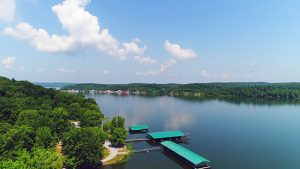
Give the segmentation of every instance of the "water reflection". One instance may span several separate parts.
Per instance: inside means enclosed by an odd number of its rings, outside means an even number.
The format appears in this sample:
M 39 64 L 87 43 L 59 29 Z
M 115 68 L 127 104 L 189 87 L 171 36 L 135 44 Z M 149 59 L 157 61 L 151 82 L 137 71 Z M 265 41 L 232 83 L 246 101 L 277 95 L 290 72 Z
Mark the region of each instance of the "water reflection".
M 259 168 L 270 169 L 279 168 L 300 169 L 300 163 L 299 159 L 300 149 L 300 126 L 299 122 L 300 116 L 300 104 L 296 101 L 267 101 L 250 99 L 246 100 L 220 99 L 199 99 L 167 97 L 114 96 L 110 95 L 90 95 L 87 97 L 92 97 L 96 99 L 106 117 L 112 117 L 116 115 L 121 115 L 126 117 L 127 125 L 140 124 L 148 124 L 151 131 L 174 130 L 178 130 L 191 133 L 191 138 L 190 143 L 183 146 L 204 157 L 212 161 L 213 168 L 220 169 L 228 168 L 235 169 L 246 169 Z M 127 163 L 110 166 L 106 166 L 105 169 L 166 169 L 170 168 L 175 169 L 180 169 L 182 166 L 160 152 L 153 152 L 149 153 L 139 153 L 134 155 Z M 152 148 L 147 142 L 134 143 L 134 149 Z M 144 134 L 129 135 L 129 137 L 144 138 Z
M 219 101 L 223 101 L 225 102 L 234 104 L 239 105 L 245 104 L 246 105 L 264 105 L 268 106 L 291 105 L 300 105 L 300 100 L 286 100 L 268 99 L 262 99 L 244 98 L 205 98 L 186 97 L 175 97 L 182 100 L 185 100 L 191 102 L 202 102 Z

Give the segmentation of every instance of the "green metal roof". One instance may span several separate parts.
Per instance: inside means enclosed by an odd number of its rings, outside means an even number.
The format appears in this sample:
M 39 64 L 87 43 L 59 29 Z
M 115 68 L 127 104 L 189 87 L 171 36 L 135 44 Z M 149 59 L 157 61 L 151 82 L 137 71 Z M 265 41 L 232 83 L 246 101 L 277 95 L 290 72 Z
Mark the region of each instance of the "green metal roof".
M 210 162 L 210 161 L 191 151 L 182 146 L 171 141 L 165 141 L 161 143 L 161 144 L 171 150 L 179 155 L 189 161 L 195 165 L 197 165 L 204 162 Z
M 144 130 L 149 129 L 149 126 L 147 125 L 132 125 L 134 126 L 129 126 L 129 129 L 133 131 Z
M 162 132 L 156 132 L 148 133 L 148 135 L 154 139 L 160 139 L 169 138 L 180 137 L 184 136 L 184 133 L 179 131 L 164 131 Z

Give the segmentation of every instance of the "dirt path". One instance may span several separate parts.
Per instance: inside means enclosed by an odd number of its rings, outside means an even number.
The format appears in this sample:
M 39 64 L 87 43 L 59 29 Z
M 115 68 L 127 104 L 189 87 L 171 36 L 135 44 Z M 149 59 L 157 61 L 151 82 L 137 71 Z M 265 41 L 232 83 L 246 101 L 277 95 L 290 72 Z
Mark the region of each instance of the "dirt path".
M 118 149 L 110 146 L 112 144 L 110 142 L 106 141 L 104 145 L 104 147 L 108 149 L 110 153 L 109 156 L 102 160 L 101 159 L 102 163 L 104 163 L 111 160 L 117 156 L 118 154 Z

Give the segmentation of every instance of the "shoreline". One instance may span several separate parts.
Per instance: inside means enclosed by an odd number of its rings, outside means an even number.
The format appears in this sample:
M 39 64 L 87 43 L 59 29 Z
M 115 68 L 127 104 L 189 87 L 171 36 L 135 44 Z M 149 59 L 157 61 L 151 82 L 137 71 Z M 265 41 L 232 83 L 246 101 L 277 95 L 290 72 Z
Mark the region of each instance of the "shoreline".
M 109 150 L 109 155 L 100 161 L 102 162 L 104 166 L 107 165 L 116 164 L 121 162 L 125 159 L 131 154 L 130 150 L 126 146 L 119 148 L 111 147 L 110 145 L 112 144 L 108 141 L 106 141 L 104 145 L 105 148 Z

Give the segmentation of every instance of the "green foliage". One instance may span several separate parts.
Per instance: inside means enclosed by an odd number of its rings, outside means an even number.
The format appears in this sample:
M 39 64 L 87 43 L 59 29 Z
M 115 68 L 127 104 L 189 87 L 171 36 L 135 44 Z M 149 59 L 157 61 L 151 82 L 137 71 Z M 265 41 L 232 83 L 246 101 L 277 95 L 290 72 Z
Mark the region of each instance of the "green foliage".
M 12 152 L 13 151 L 20 150 L 24 149 L 29 150 L 33 147 L 35 134 L 31 127 L 25 126 L 27 125 L 20 126 L 16 125 L 3 135 L 0 143 L 0 154 L 4 156 L 9 156 Z
M 62 136 L 63 132 L 68 131 L 70 127 L 70 123 L 68 119 L 69 114 L 68 113 L 64 108 L 58 107 L 60 108 L 56 108 L 51 112 L 50 117 L 52 119 L 56 119 L 52 121 L 54 122 L 53 123 L 52 128 L 59 139 Z
M 103 128 L 103 130 L 108 133 L 112 132 L 110 130 L 112 129 L 111 125 L 112 125 L 110 120 L 108 120 L 104 123 Z
M 107 137 L 106 136 L 105 132 L 101 129 L 97 127 L 88 127 L 84 128 L 75 128 L 65 134 L 62 141 L 63 141 L 63 152 L 66 156 L 67 157 L 67 161 L 66 163 L 69 167 L 73 168 L 86 167 L 90 168 L 95 167 L 101 165 L 101 160 L 103 156 L 103 145 Z
M 41 127 L 36 130 L 35 142 L 35 146 L 43 148 L 49 148 L 54 147 L 56 141 L 54 135 L 52 133 L 50 128 L 46 127 Z
M 123 117 L 119 116 L 114 116 L 110 122 L 110 120 L 106 121 L 106 122 L 103 126 L 103 130 L 110 134 L 109 135 L 109 140 L 113 146 L 119 147 L 124 146 L 126 138 L 127 138 L 128 134 L 127 130 L 125 128 L 125 120 Z
M 18 125 L 25 125 L 30 126 L 35 129 L 36 129 L 43 126 L 51 127 L 53 120 L 48 116 L 50 115 L 43 112 L 35 110 L 24 110 L 23 112 L 22 110 L 18 116 L 16 123 Z
M 82 116 L 83 110 L 80 105 L 79 103 L 72 103 L 71 105 L 70 103 L 69 110 L 70 114 L 70 118 L 76 120 L 80 119 L 81 114 Z
M 61 169 L 65 160 L 69 162 L 72 161 L 79 165 L 95 165 L 102 156 L 101 148 L 106 136 L 104 132 L 99 128 L 102 122 L 103 116 L 94 99 L 87 99 L 82 95 L 72 94 L 65 92 L 52 89 L 48 89 L 38 86 L 26 81 L 22 81 L 10 80 L 0 76 L 0 168 L 16 168 L 20 169 L 35 168 L 53 168 Z M 73 145 L 63 144 L 70 150 L 75 149 L 84 151 L 77 158 L 76 153 L 72 155 L 68 154 L 65 158 L 54 149 L 54 145 L 63 137 L 65 133 L 70 131 L 72 127 L 70 121 L 75 119 L 79 121 L 83 121 L 83 128 L 79 129 L 81 138 L 73 143 L 78 143 L 78 147 L 74 147 L 72 140 L 68 143 Z M 98 126 L 98 128 L 89 128 L 85 129 L 84 126 L 89 126 L 93 127 Z M 99 147 L 100 145 L 100 151 L 97 151 Z M 76 140 L 76 137 L 71 138 Z
M 0 130 L 0 135 L 2 135 L 6 133 L 11 127 L 12 129 L 12 125 L 9 123 L 0 123 L 0 127 L 1 125 Z
M 112 131 L 116 128 L 125 128 L 125 119 L 121 116 L 116 116 L 112 118 L 111 125 Z
M 127 130 L 123 128 L 118 128 L 120 127 L 116 128 L 115 129 L 111 134 L 110 141 L 113 146 L 120 147 L 124 146 L 126 138 L 127 138 L 128 134 Z
M 103 116 L 101 112 L 93 110 L 89 110 L 85 112 L 82 116 L 80 123 L 82 127 L 89 127 L 96 126 L 101 127 Z
M 0 162 L 0 168 L 11 169 L 26 169 L 30 168 L 43 169 L 61 169 L 63 166 L 63 157 L 56 152 L 50 149 L 37 149 L 31 153 L 25 150 L 21 150 L 16 153 L 16 156 L 14 160 L 13 159 L 9 159 L 1 161 Z

